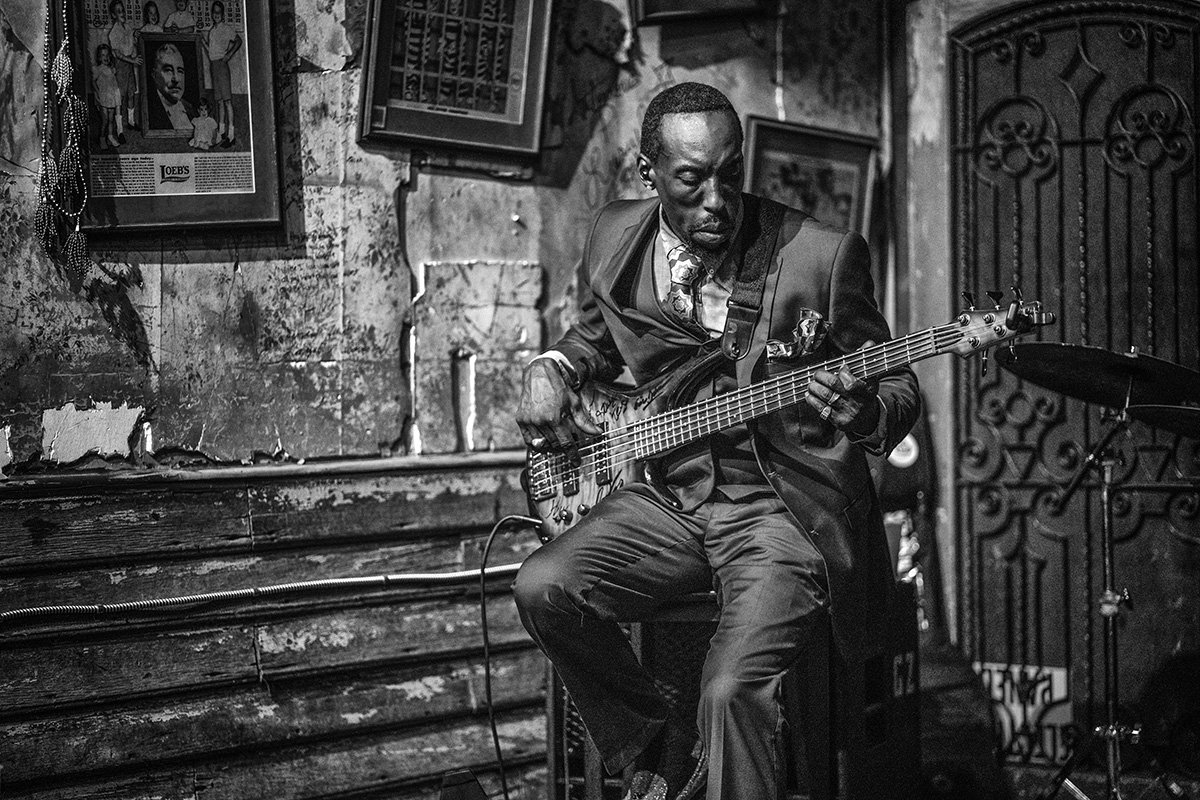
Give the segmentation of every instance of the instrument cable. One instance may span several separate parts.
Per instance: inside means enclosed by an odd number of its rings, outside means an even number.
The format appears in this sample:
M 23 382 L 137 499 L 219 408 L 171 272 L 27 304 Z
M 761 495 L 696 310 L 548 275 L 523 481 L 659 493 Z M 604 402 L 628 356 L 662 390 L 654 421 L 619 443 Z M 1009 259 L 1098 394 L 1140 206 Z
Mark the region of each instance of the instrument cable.
M 510 800 L 505 771 L 493 706 L 492 695 L 490 644 L 487 617 L 486 595 L 484 590 L 487 573 L 487 563 L 491 548 L 496 535 L 507 523 L 518 522 L 537 528 L 541 521 L 532 517 L 520 515 L 510 515 L 499 520 L 493 528 L 484 545 L 479 574 L 481 629 L 483 638 L 485 697 L 490 729 L 497 761 L 504 800 Z

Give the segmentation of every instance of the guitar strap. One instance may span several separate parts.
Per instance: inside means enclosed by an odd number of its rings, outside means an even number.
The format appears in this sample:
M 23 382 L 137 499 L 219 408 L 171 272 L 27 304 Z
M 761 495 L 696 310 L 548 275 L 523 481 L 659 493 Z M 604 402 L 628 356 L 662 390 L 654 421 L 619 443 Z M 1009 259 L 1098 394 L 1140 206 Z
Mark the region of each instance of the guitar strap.
M 760 312 L 766 279 L 785 210 L 785 206 L 769 199 L 746 195 L 744 218 L 750 226 L 744 240 L 750 243 L 744 254 L 731 295 L 727 303 L 727 318 L 721 341 L 721 350 L 727 359 L 737 361 L 749 353 L 754 328 Z

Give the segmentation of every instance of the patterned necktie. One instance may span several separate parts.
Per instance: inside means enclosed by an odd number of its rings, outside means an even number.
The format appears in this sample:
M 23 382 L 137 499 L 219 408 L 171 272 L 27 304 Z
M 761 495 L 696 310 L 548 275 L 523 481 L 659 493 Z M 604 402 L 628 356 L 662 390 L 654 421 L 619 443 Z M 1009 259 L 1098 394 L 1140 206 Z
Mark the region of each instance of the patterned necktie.
M 665 307 L 684 320 L 695 321 L 695 302 L 694 291 L 697 280 L 703 269 L 699 259 L 685 249 L 683 245 L 677 245 L 666 254 L 670 270 L 670 287 L 664 302 Z

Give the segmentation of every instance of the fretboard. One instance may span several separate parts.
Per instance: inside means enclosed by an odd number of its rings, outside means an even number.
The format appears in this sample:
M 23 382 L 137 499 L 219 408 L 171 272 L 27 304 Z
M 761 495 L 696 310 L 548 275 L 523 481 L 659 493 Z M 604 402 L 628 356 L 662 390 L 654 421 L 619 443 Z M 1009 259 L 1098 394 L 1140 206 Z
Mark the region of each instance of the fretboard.
M 815 365 L 809 365 L 758 383 L 641 420 L 620 435 L 625 446 L 632 442 L 637 459 L 646 459 L 720 431 L 801 402 L 806 398 L 813 375 L 821 369 L 836 373 L 844 369 L 863 380 L 880 376 L 913 363 L 945 352 L 947 346 L 961 339 L 961 328 L 950 324 L 924 330 Z

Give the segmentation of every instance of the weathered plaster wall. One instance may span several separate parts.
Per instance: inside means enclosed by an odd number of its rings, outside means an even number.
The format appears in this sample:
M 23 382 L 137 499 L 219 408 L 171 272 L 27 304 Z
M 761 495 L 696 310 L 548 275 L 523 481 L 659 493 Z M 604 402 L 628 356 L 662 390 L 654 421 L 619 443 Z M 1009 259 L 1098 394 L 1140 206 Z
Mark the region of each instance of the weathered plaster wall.
M 634 177 L 638 124 L 650 96 L 669 83 L 692 78 L 724 89 L 742 113 L 776 116 L 774 20 L 722 19 L 639 29 L 629 41 L 627 4 L 620 0 L 564 0 L 556 4 L 543 153 L 529 180 L 504 180 L 480 174 L 411 167 L 407 150 L 367 150 L 355 143 L 364 4 L 359 0 L 276 0 L 273 13 L 286 227 L 278 232 L 127 238 L 97 242 L 94 254 L 105 268 L 90 294 L 72 287 L 39 252 L 31 234 L 39 149 L 32 120 L 42 96 L 38 21 L 25 0 L 0 0 L 0 255 L 0 429 L 9 424 L 14 459 L 26 460 L 40 451 L 43 410 L 103 402 L 146 409 L 157 446 L 197 448 L 222 458 L 248 458 L 253 450 L 285 450 L 293 456 L 373 453 L 396 442 L 410 401 L 400 351 L 412 293 L 409 266 L 426 262 L 525 262 L 542 267 L 545 330 L 537 338 L 556 336 L 574 316 L 573 273 L 586 223 L 605 201 L 641 191 Z M 788 120 L 874 135 L 878 134 L 880 0 L 788 0 L 783 24 L 782 110 Z M 506 428 L 486 437 L 497 447 L 516 444 L 516 432 Z

